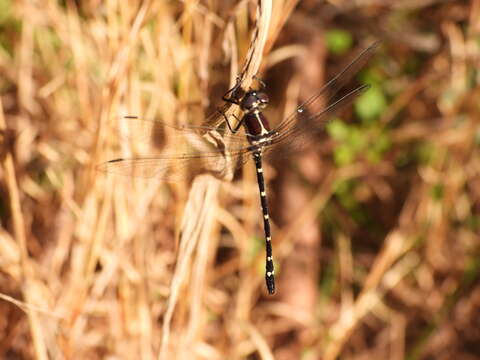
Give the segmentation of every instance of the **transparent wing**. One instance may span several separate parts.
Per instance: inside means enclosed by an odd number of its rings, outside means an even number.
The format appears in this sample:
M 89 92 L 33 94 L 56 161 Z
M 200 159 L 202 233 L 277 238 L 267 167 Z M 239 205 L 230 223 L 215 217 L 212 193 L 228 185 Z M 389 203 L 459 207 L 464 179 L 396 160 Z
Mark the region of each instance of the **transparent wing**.
M 108 161 L 97 166 L 98 170 L 105 172 L 119 175 L 146 178 L 158 178 L 167 181 L 172 181 L 182 179 L 201 174 L 208 173 L 219 178 L 224 178 L 230 175 L 233 175 L 233 171 L 247 161 L 250 157 L 251 149 L 243 149 L 243 151 L 231 152 L 223 153 L 219 151 L 214 151 L 207 153 L 203 152 L 197 154 L 193 153 L 161 156 L 134 158 L 119 158 Z
M 104 172 L 128 176 L 148 178 L 156 177 L 168 181 L 184 178 L 202 173 L 209 173 L 220 178 L 232 175 L 234 170 L 250 159 L 249 155 L 253 149 L 245 134 L 233 134 L 217 126 L 224 120 L 224 115 L 232 104 L 224 104 L 208 117 L 203 126 L 180 125 L 172 125 L 157 121 L 140 118 L 136 116 L 127 116 L 118 120 L 119 137 L 128 139 L 136 150 L 142 150 L 144 156 L 128 158 L 119 158 L 111 160 L 97 166 L 97 169 Z M 158 155 L 153 156 L 152 154 L 161 151 Z M 238 86 L 231 90 L 236 90 Z
M 156 121 L 152 121 L 132 116 L 125 117 L 119 120 L 120 133 L 133 141 L 161 147 L 163 152 L 157 156 L 150 155 L 128 158 L 118 158 L 99 165 L 97 169 L 110 173 L 147 178 L 155 177 L 170 181 L 202 173 L 209 173 L 218 177 L 226 177 L 250 158 L 250 154 L 258 148 L 249 144 L 247 136 L 240 134 L 232 134 L 221 130 L 217 127 L 209 124 L 217 125 L 231 104 L 227 104 L 206 119 L 207 126 L 189 126 L 185 125 L 175 126 Z M 261 145 L 265 152 L 283 152 L 282 149 L 286 149 L 290 152 L 302 149 L 312 139 L 311 135 L 319 130 L 328 118 L 350 104 L 359 94 L 368 89 L 366 84 L 346 94 L 323 110 L 312 115 L 313 106 L 323 95 L 329 101 L 365 64 L 373 54 L 378 45 L 378 41 L 365 50 L 339 74 L 331 80 L 317 93 L 301 105 L 274 130 L 269 141 Z M 274 146 L 278 144 L 285 146 Z
M 358 96 L 370 88 L 370 85 L 363 85 L 348 93 L 325 108 L 325 109 L 318 113 L 310 116 L 307 121 L 300 121 L 295 123 L 281 133 L 277 132 L 272 136 L 270 145 L 282 144 L 280 147 L 275 147 L 276 151 L 279 154 L 285 152 L 291 153 L 301 151 L 312 143 L 315 139 L 314 135 L 323 130 L 326 122 L 339 112 L 351 105 Z
M 227 144 L 230 149 L 238 149 L 248 146 L 248 141 L 245 134 L 233 134 L 227 131 L 222 131 L 218 127 L 208 126 L 178 125 L 171 125 L 158 121 L 145 119 L 134 116 L 126 116 L 118 119 L 118 127 L 121 137 L 129 140 L 133 143 L 140 143 L 160 148 L 170 144 L 174 145 L 182 141 L 185 137 L 189 137 L 193 142 L 195 138 L 199 141 L 207 140 L 213 143 L 220 142 Z M 208 118 L 214 118 L 213 114 Z M 219 112 L 218 116 L 222 116 Z
M 295 112 L 282 121 L 275 130 L 279 133 L 287 133 L 289 128 L 295 126 L 295 124 L 304 121 L 308 121 L 319 116 L 323 112 L 313 115 L 312 112 L 315 112 L 314 107 L 319 99 L 324 98 L 328 103 L 340 89 L 344 87 L 363 66 L 365 65 L 375 52 L 380 43 L 377 41 L 364 50 L 337 75 L 326 84 L 315 94 L 297 108 Z
M 130 116 L 119 119 L 119 130 L 122 137 L 126 137 L 131 140 L 135 153 L 140 155 L 129 158 L 119 158 L 111 160 L 97 166 L 97 170 L 120 175 L 147 178 L 156 177 L 168 181 L 176 180 L 203 173 L 209 173 L 220 178 L 226 177 L 242 164 L 249 159 L 250 152 L 254 149 L 249 143 L 245 135 L 225 134 L 220 134 L 218 128 L 203 126 L 175 126 L 156 121 L 152 121 L 141 119 L 135 116 Z M 147 147 L 138 146 L 137 142 L 146 146 Z

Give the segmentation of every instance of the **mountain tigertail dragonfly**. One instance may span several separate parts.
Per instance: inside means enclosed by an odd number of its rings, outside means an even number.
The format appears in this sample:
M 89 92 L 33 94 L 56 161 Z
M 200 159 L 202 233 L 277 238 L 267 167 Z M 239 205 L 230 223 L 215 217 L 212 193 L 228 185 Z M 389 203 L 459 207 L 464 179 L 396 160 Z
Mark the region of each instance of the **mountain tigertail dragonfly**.
M 263 217 L 266 249 L 266 266 L 265 277 L 268 294 L 275 294 L 274 267 L 268 206 L 262 164 L 262 157 L 275 152 L 281 148 L 285 149 L 300 150 L 305 147 L 313 132 L 318 132 L 330 117 L 353 102 L 359 95 L 368 89 L 370 85 L 361 85 L 333 101 L 334 97 L 370 59 L 379 45 L 377 41 L 364 50 L 338 74 L 272 130 L 262 111 L 269 103 L 263 81 L 257 79 L 260 85 L 258 89 L 242 90 L 240 81 L 223 96 L 223 100 L 239 107 L 244 114 L 235 127 L 231 126 L 228 117 L 222 109 L 212 117 L 222 116 L 228 128 L 221 133 L 219 127 L 201 126 L 173 126 L 157 121 L 143 120 L 134 116 L 128 116 L 121 119 L 119 125 L 132 129 L 132 139 L 153 141 L 162 137 L 175 146 L 174 152 L 163 151 L 159 156 L 148 156 L 114 159 L 99 165 L 99 169 L 108 173 L 149 178 L 154 177 L 168 181 L 184 178 L 195 168 L 198 173 L 210 173 L 220 178 L 244 163 L 252 156 L 255 163 Z M 313 109 L 319 99 L 325 99 L 329 104 L 321 111 L 315 113 Z M 236 134 L 243 125 L 246 134 Z M 178 146 L 179 141 L 184 142 L 186 146 L 180 150 Z

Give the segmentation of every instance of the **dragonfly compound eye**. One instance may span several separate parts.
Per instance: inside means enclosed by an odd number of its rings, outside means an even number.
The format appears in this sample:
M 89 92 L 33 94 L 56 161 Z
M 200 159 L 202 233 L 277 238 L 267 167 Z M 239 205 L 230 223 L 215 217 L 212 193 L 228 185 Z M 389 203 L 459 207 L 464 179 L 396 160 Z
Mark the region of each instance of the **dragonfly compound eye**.
M 257 93 L 255 92 L 248 92 L 244 97 L 241 104 L 242 109 L 247 110 L 251 110 L 256 107 L 257 107 L 259 100 L 258 102 Z
M 258 92 L 257 94 L 257 98 L 260 102 L 260 103 L 265 105 L 269 103 L 269 99 L 268 95 L 264 92 Z

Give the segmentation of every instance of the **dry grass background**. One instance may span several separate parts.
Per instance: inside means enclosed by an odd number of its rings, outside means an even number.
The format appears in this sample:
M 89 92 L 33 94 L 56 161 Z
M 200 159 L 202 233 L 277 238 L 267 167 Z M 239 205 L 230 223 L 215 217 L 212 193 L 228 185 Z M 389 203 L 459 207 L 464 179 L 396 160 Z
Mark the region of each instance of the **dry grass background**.
M 480 160 L 478 148 L 480 140 L 480 1 L 348 1 L 280 0 L 256 2 L 222 0 L 186 1 L 1 1 L 0 6 L 0 125 L 1 131 L 0 214 L 0 359 L 362 359 L 480 359 L 480 325 Z M 367 67 L 377 98 L 361 100 L 370 108 L 380 105 L 382 111 L 367 121 L 350 109 L 343 116 L 349 138 L 323 135 L 316 146 L 291 162 L 266 166 L 273 223 L 274 251 L 277 263 L 277 294 L 269 298 L 264 287 L 262 227 L 253 164 L 249 164 L 230 182 L 204 177 L 172 184 L 108 176 L 95 170 L 96 163 L 131 153 L 133 144 L 122 140 L 116 122 L 120 115 L 133 114 L 168 122 L 200 124 L 231 85 L 247 59 L 253 59 L 247 68 L 246 87 L 257 69 L 268 84 L 273 103 L 268 113 L 274 123 L 334 74 L 350 56 L 379 38 L 382 47 Z M 354 37 L 351 53 L 331 55 L 326 37 L 331 29 L 344 29 Z M 388 145 L 369 157 L 380 140 Z

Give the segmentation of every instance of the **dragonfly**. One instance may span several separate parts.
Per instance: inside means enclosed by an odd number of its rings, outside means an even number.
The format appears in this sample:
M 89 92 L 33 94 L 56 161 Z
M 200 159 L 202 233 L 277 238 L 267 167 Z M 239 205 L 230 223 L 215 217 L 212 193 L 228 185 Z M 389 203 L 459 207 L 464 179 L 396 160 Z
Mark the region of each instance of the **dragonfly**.
M 253 158 L 255 165 L 263 219 L 266 255 L 265 270 L 265 279 L 267 290 L 270 295 L 275 293 L 275 277 L 270 219 L 262 162 L 265 156 L 273 156 L 277 153 L 289 153 L 305 149 L 314 135 L 323 129 L 323 125 L 335 114 L 349 105 L 361 94 L 368 90 L 370 85 L 361 85 L 339 96 L 337 94 L 360 70 L 374 54 L 380 42 L 375 42 L 361 52 L 341 71 L 287 117 L 272 129 L 263 111 L 269 103 L 269 98 L 266 92 L 266 83 L 255 77 L 259 84 L 257 88 L 242 89 L 240 81 L 221 98 L 226 102 L 224 106 L 206 120 L 207 124 L 221 116 L 221 122 L 226 124 L 222 130 L 219 125 L 213 126 L 171 125 L 159 121 L 142 119 L 136 116 L 127 116 L 119 119 L 119 126 L 128 129 L 133 141 L 155 142 L 161 139 L 174 146 L 170 151 L 164 150 L 159 154 L 125 158 L 116 158 L 99 165 L 100 170 L 109 173 L 147 178 L 157 178 L 166 181 L 175 181 L 193 174 L 206 173 L 222 178 Z M 239 118 L 232 114 L 238 122 L 233 127 L 224 109 L 233 105 L 239 107 L 243 116 Z M 319 111 L 315 111 L 321 100 L 329 104 Z M 243 126 L 244 134 L 237 133 Z

